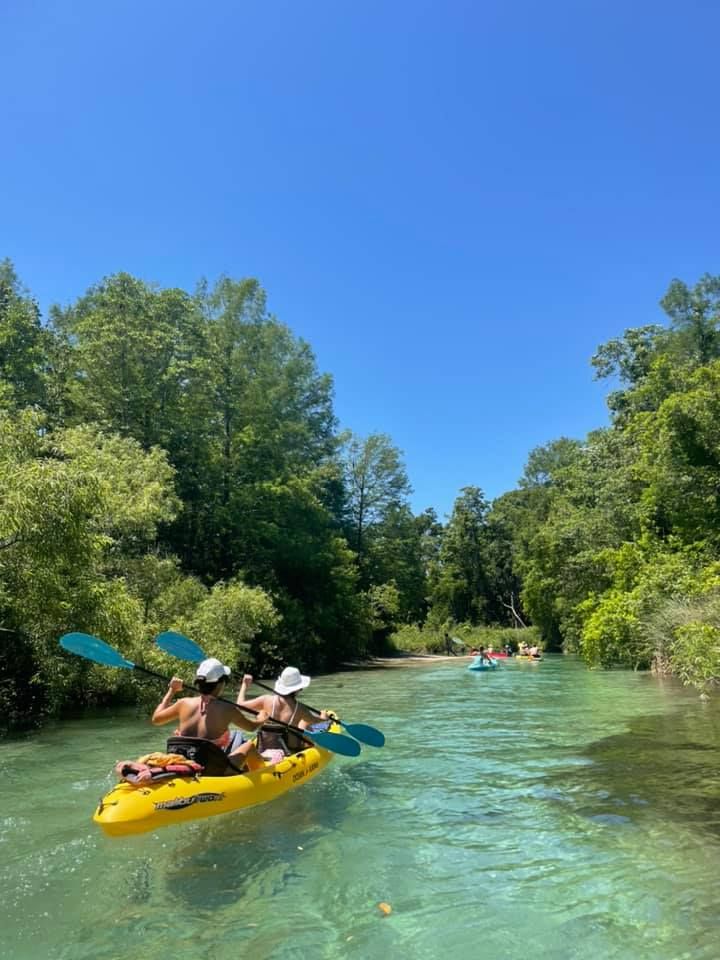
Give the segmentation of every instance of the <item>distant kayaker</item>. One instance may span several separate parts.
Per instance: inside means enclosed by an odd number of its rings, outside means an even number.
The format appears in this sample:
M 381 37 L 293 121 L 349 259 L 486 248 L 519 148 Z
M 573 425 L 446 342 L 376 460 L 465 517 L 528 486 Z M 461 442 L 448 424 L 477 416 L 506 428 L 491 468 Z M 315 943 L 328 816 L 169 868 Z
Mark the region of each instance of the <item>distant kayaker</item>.
M 246 699 L 248 687 L 252 685 L 253 679 L 252 675 L 246 674 L 243 678 L 238 694 L 237 703 L 241 706 L 263 711 L 270 719 L 270 724 L 274 720 L 284 724 L 306 729 L 328 719 L 328 715 L 323 711 L 316 713 L 297 700 L 295 695 L 308 686 L 312 680 L 309 676 L 301 674 L 298 668 L 289 665 L 282 672 L 274 685 L 274 693 Z M 291 752 L 303 746 L 303 743 L 288 742 L 290 732 L 285 729 L 274 730 L 268 725 L 268 729 L 262 730 L 260 751 L 281 750 L 285 753 Z
M 174 696 L 182 690 L 184 685 L 182 679 L 173 676 L 166 693 L 152 714 L 152 724 L 159 725 L 178 720 L 177 736 L 208 739 L 227 751 L 231 759 L 244 760 L 251 770 L 263 767 L 264 763 L 252 741 L 248 740 L 239 745 L 231 744 L 230 724 L 234 724 L 244 730 L 254 732 L 268 719 L 268 713 L 260 707 L 256 722 L 251 721 L 232 703 L 220 700 L 227 680 L 230 675 L 230 669 L 215 658 L 208 658 L 199 665 L 196 672 L 195 683 L 201 695 L 173 700 Z

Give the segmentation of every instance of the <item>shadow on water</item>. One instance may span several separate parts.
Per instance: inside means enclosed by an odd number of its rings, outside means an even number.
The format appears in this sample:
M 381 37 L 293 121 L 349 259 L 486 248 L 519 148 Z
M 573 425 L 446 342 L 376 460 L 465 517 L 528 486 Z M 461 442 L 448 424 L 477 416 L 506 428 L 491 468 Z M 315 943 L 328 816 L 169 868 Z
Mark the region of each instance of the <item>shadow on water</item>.
M 599 739 L 580 749 L 577 754 L 588 762 L 544 776 L 547 797 L 565 801 L 571 796 L 575 813 L 609 825 L 629 822 L 642 815 L 640 808 L 646 808 L 653 817 L 715 839 L 720 838 L 720 809 L 717 802 L 720 767 L 717 743 L 720 738 L 720 715 L 715 708 L 699 706 L 688 711 L 636 716 L 629 721 L 627 731 Z
M 326 776 L 300 791 L 296 791 L 273 802 L 240 813 L 197 824 L 174 846 L 172 862 L 164 868 L 164 881 L 173 889 L 176 899 L 194 911 L 213 910 L 240 901 L 254 893 L 266 897 L 274 897 L 291 884 L 305 880 L 303 860 L 322 838 L 342 827 L 348 816 L 348 809 L 359 789 L 364 792 L 367 785 L 358 779 L 358 771 L 355 767 L 329 771 Z

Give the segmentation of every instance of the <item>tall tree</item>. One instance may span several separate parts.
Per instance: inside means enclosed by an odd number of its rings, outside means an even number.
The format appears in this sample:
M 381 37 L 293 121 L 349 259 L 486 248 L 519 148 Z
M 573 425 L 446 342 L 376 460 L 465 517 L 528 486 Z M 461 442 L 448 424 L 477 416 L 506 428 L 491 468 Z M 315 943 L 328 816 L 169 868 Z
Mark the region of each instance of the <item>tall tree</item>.
M 0 262 L 0 406 L 17 409 L 27 406 L 43 407 L 46 399 L 46 377 L 50 334 L 42 327 L 39 308 L 36 303 L 23 288 L 11 262 L 6 259 Z
M 293 336 L 288 328 L 267 314 L 265 293 L 255 279 L 236 281 L 223 277 L 212 290 L 202 287 L 197 295 L 203 317 L 206 364 L 201 402 L 206 411 L 189 425 L 190 441 L 176 453 L 188 512 L 180 518 L 175 532 L 185 541 L 187 561 L 216 577 L 232 576 L 240 566 L 262 575 L 255 552 L 262 520 L 256 505 L 266 500 L 268 485 L 313 473 L 328 462 L 335 449 L 335 420 L 332 408 L 332 379 L 318 371 L 315 358 L 307 344 Z
M 610 393 L 607 403 L 615 422 L 621 427 L 634 413 L 654 410 L 679 387 L 678 379 L 698 366 L 720 357 L 720 277 L 706 274 L 692 287 L 677 279 L 673 280 L 660 304 L 670 321 L 669 326 L 654 324 L 626 330 L 622 337 L 614 338 L 599 347 L 591 361 L 598 379 L 617 377 L 622 387 Z
M 119 273 L 94 286 L 72 306 L 63 310 L 56 307 L 51 311 L 52 325 L 69 347 L 72 369 L 65 398 L 66 418 L 69 422 L 93 422 L 106 429 L 134 438 L 147 450 L 154 445 L 170 447 L 182 397 L 187 388 L 191 358 L 197 347 L 197 322 L 193 300 L 181 290 L 158 290 L 125 273 Z
M 432 600 L 436 620 L 450 619 L 460 622 L 480 623 L 484 621 L 491 592 L 488 527 L 487 518 L 489 505 L 481 489 L 475 486 L 463 487 L 455 501 L 452 512 L 443 534 L 437 574 L 432 590 Z
M 667 292 L 661 301 L 661 306 L 670 319 L 672 334 L 670 345 L 673 351 L 688 359 L 693 366 L 703 365 L 720 356 L 720 276 L 705 274 L 694 286 L 690 287 L 678 278 L 672 281 Z
M 397 593 L 396 614 L 400 622 L 422 622 L 426 617 L 428 596 L 426 545 L 427 525 L 414 516 L 407 505 L 390 508 L 373 529 L 368 541 L 367 567 L 373 585 L 393 583 Z
M 371 434 L 365 439 L 349 433 L 345 438 L 342 457 L 347 495 L 348 535 L 350 543 L 356 553 L 364 583 L 369 586 L 368 555 L 368 539 L 373 529 L 389 516 L 390 512 L 401 508 L 405 505 L 411 489 L 401 454 L 386 434 Z

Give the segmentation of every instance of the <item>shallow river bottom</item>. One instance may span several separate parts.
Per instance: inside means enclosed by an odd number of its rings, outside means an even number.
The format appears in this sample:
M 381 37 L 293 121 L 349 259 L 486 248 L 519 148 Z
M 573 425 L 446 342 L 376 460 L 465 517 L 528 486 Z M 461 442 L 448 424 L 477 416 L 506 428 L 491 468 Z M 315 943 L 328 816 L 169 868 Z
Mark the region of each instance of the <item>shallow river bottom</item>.
M 250 955 L 255 960 L 362 958 L 505 958 L 715 960 L 720 954 L 720 805 L 720 711 L 716 703 L 702 704 L 695 694 L 643 674 L 591 672 L 568 658 L 552 657 L 538 664 L 508 662 L 492 674 L 467 672 L 464 660 L 337 674 L 315 680 L 307 693 L 311 703 L 336 707 L 346 719 L 378 725 L 389 739 L 382 751 L 365 746 L 356 760 L 337 757 L 321 776 L 270 805 L 124 840 L 104 838 L 89 819 L 97 799 L 113 783 L 112 763 L 159 747 L 157 733 L 135 712 L 97 716 L 50 727 L 39 736 L 0 744 L 0 956 L 20 960 L 109 960 L 122 957 L 231 960 Z M 377 908 L 380 901 L 392 905 L 388 917 Z

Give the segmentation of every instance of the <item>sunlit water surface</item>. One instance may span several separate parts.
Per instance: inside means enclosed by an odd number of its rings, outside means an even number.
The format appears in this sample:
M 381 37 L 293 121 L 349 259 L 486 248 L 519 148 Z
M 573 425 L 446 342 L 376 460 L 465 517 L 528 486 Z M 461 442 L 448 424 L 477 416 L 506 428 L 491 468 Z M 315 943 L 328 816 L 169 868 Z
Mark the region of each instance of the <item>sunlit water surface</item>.
M 599 958 L 697 960 L 720 957 L 720 761 L 720 710 L 718 704 L 644 674 L 590 672 L 572 660 L 555 657 L 538 664 L 507 663 L 491 674 L 468 672 L 461 660 L 344 673 L 314 680 L 308 702 L 337 707 L 345 718 L 375 724 L 388 735 L 384 750 L 365 747 L 357 760 L 338 757 L 318 779 L 266 806 L 124 840 L 105 838 L 89 819 L 96 801 L 115 779 L 110 772 L 115 759 L 135 757 L 160 745 L 157 734 L 136 711 L 103 715 L 52 726 L 35 736 L 0 744 L 0 957 L 23 959 L 109 960 L 117 958 L 192 960 L 382 958 Z M 387 917 L 377 907 L 381 901 L 393 907 Z

